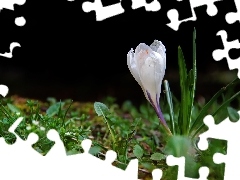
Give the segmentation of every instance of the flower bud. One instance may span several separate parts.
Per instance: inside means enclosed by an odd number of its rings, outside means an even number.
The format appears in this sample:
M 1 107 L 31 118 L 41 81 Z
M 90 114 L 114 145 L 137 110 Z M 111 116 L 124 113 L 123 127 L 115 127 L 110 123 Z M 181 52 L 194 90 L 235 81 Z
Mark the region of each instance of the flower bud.
M 159 111 L 159 101 L 161 90 L 162 81 L 165 74 L 166 64 L 166 55 L 165 51 L 166 51 L 165 47 L 162 43 L 161 41 L 155 40 L 154 41 L 150 46 L 148 46 L 144 43 L 140 43 L 137 47 L 134 54 L 133 48 L 130 50 L 127 55 L 127 61 L 128 67 L 131 73 L 135 79 L 141 87 L 144 92 L 145 96 L 155 109 L 157 111 Z

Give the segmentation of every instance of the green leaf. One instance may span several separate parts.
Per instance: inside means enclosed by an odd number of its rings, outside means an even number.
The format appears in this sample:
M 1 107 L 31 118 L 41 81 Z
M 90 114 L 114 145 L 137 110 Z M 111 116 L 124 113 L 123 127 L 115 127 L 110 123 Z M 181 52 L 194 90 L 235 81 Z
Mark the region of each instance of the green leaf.
M 181 97 L 181 101 L 179 113 L 178 124 L 177 124 L 179 128 L 180 132 L 180 134 L 185 135 L 189 135 L 192 117 L 193 107 L 195 95 L 196 83 L 197 78 L 196 57 L 196 42 L 195 44 L 196 36 L 196 31 L 194 27 L 193 38 L 193 69 L 191 69 L 188 74 L 187 71 L 185 60 L 182 51 L 180 47 L 178 49 L 178 55 L 179 73 L 180 77 Z
M 181 97 L 181 103 L 179 113 L 178 124 L 180 132 L 180 134 L 187 134 L 188 128 L 188 120 L 189 122 L 188 115 L 189 115 L 188 108 L 188 93 L 189 91 L 187 85 L 187 71 L 185 61 L 183 54 L 183 53 L 180 46 L 178 48 L 178 57 L 179 71 L 180 79 Z
M 191 141 L 189 137 L 183 136 L 178 135 L 176 136 L 172 136 L 168 141 L 166 145 L 164 150 L 165 154 L 170 155 L 174 155 L 172 156 L 179 157 L 184 156 L 186 157 L 190 151 L 192 146 L 191 145 Z
M 234 100 L 234 99 L 240 95 L 240 91 L 239 91 L 236 93 L 231 97 L 227 100 L 225 101 L 224 102 L 212 115 L 212 116 L 216 116 L 214 115 L 218 114 L 218 112 L 222 111 L 222 109 L 228 106 L 230 102 Z
M 158 161 L 164 159 L 165 159 L 165 155 L 160 153 L 155 153 L 151 155 L 150 159 L 153 160 Z
M 106 116 L 107 113 L 108 115 L 109 110 L 107 106 L 104 104 L 100 102 L 95 102 L 94 104 L 94 108 L 98 116 Z
M 55 98 L 53 97 L 48 97 L 47 100 L 49 102 L 52 104 L 55 104 L 57 102 Z
M 142 166 L 146 169 L 151 171 L 156 168 L 152 163 L 146 162 L 141 162 L 141 166 Z
M 142 146 L 136 145 L 135 144 L 133 152 L 134 154 L 137 158 L 141 158 L 142 157 L 144 152 L 142 148 L 140 147 Z
M 172 95 L 170 89 L 169 84 L 167 80 L 164 80 L 164 84 L 165 90 L 166 95 L 169 108 L 170 119 L 171 125 L 171 130 L 173 133 L 174 136 L 176 133 L 175 126 L 174 115 L 175 117 L 174 112 L 172 99 Z
M 46 114 L 50 117 L 54 116 L 55 115 L 59 112 L 60 107 L 63 107 L 64 106 L 64 102 L 58 102 L 52 105 L 46 110 Z
M 11 112 L 12 111 L 14 113 L 21 113 L 21 111 L 15 106 L 9 103 L 7 103 L 7 105 Z
M 113 142 L 114 145 L 116 141 L 115 135 L 116 137 L 114 129 L 111 128 L 112 124 L 112 123 L 107 116 L 110 112 L 109 113 L 109 108 L 104 104 L 100 102 L 95 102 L 94 104 L 94 108 L 98 116 L 103 116 L 104 120 L 107 125 L 108 129 L 110 132 Z M 114 150 L 114 147 L 113 148 Z
M 194 133 L 192 137 L 193 139 L 196 135 L 205 125 L 203 122 L 203 118 L 207 115 L 209 109 L 213 104 L 223 93 L 223 92 L 228 91 L 228 90 L 233 88 L 236 84 L 240 82 L 239 78 L 238 77 L 236 78 L 230 83 L 225 87 L 221 88 L 208 102 L 202 109 L 200 112 L 198 116 L 194 121 L 191 127 L 190 132 L 190 133 L 194 131 L 197 127 L 197 129 Z M 200 123 L 202 124 L 199 124 Z
M 188 105 L 190 105 L 189 110 L 190 112 L 189 117 L 188 132 L 188 134 L 191 127 L 192 121 L 191 123 L 192 119 L 192 117 L 191 119 L 193 112 L 194 102 L 196 87 L 197 78 L 197 74 L 196 57 L 196 30 L 194 26 L 193 37 L 193 68 L 191 72 L 188 73 L 191 73 L 191 79 L 190 83 L 191 83 L 189 87 L 190 100 L 190 104 Z
M 239 115 L 236 109 L 235 109 L 231 107 L 227 107 L 228 115 L 229 115 L 229 119 L 234 122 L 235 122 L 239 120 Z
M 101 150 L 101 147 L 98 146 L 94 146 L 90 148 L 89 153 L 93 155 L 97 155 Z
M 69 150 L 67 153 L 68 157 L 70 155 L 80 154 L 78 153 L 80 152 L 74 149 L 73 150 Z

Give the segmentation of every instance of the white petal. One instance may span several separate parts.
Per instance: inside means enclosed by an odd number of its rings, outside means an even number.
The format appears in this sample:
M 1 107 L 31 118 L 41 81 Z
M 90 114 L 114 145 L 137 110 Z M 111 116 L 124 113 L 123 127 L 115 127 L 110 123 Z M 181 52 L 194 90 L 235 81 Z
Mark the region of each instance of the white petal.
M 138 45 L 135 51 L 135 52 L 134 56 L 135 60 L 138 70 L 142 69 L 141 68 L 145 63 L 145 61 L 150 55 L 151 54 L 153 53 L 152 49 L 150 47 L 143 43 L 142 43 Z
M 166 54 L 165 51 L 166 53 L 166 48 L 165 47 L 162 43 L 161 41 L 155 40 L 154 41 L 150 46 L 151 49 L 156 52 L 160 54 L 161 56 L 166 58 Z
M 145 62 L 142 66 L 140 72 L 140 78 L 144 88 L 149 92 L 151 97 L 154 102 L 155 106 L 157 104 L 156 101 L 157 90 L 158 88 L 159 82 L 157 82 L 155 77 L 156 73 L 156 60 L 151 57 L 148 57 L 145 61 Z
M 153 51 L 157 52 L 158 49 L 161 43 L 161 42 L 157 40 L 153 40 L 155 41 L 150 45 L 150 47 Z
M 156 82 L 160 82 L 157 88 L 157 99 L 159 99 L 161 91 L 161 86 L 163 78 L 165 74 L 166 64 L 166 49 L 164 45 L 163 45 L 161 41 L 155 40 L 154 41 L 150 46 L 153 51 L 155 51 L 154 54 L 159 63 L 156 64 L 156 71 L 155 78 Z
M 141 51 L 145 50 L 152 51 L 150 47 L 144 43 L 140 43 L 136 48 L 135 50 L 135 54 L 137 54 Z
M 164 45 L 163 45 L 161 41 L 158 42 L 160 42 L 160 46 L 158 47 L 157 52 L 158 53 L 165 59 L 166 59 L 166 49 Z
M 140 79 L 142 85 L 141 86 L 145 96 L 148 101 L 150 101 L 149 99 L 146 90 L 147 92 L 147 89 L 150 94 L 148 87 L 144 84 L 141 73 L 142 69 L 142 68 L 144 65 L 146 60 L 149 56 L 150 53 L 151 55 L 153 51 L 152 50 L 150 47 L 143 43 L 140 43 L 136 48 L 134 56 L 135 60 L 137 66 Z M 149 77 L 145 77 L 143 78 L 147 78 Z
M 157 98 L 159 99 L 161 91 L 162 80 L 163 80 L 165 74 L 166 64 L 166 54 L 163 58 L 160 54 L 156 53 L 155 52 L 156 62 L 157 60 L 155 71 L 155 81 L 158 82 L 157 88 L 156 91 L 158 96 Z
M 146 98 L 148 99 L 146 92 L 146 91 L 142 85 L 139 74 L 139 69 L 138 71 L 136 59 L 132 48 L 128 53 L 127 56 L 127 61 L 128 67 L 135 80 L 136 80 L 142 89 Z
M 136 61 L 135 61 L 133 49 L 132 49 L 128 52 L 127 57 L 127 64 L 130 71 L 133 76 L 137 82 L 141 85 L 140 79 L 137 67 Z

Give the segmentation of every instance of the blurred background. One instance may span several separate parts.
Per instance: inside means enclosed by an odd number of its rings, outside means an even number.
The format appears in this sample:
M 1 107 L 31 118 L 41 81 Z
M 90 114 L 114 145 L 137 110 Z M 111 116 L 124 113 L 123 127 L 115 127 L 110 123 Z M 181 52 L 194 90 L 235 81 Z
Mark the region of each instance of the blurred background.
M 94 11 L 85 14 L 82 9 L 82 2 L 60 0 L 51 2 L 47 1 L 28 1 L 22 6 L 14 5 L 15 11 L 4 9 L 0 11 L 1 32 L 0 53 L 9 52 L 9 46 L 11 42 L 19 42 L 21 46 L 13 50 L 13 58 L 9 59 L 0 56 L 0 83 L 9 86 L 9 96 L 16 94 L 23 97 L 45 100 L 49 97 L 55 97 L 59 99 L 72 99 L 76 101 L 99 101 L 108 96 L 114 96 L 119 104 L 126 100 L 130 100 L 136 104 L 146 101 L 142 91 L 140 87 L 131 74 L 127 66 L 127 53 L 131 48 L 135 49 L 140 42 L 149 45 L 156 39 L 162 41 L 166 48 L 167 60 L 167 67 L 164 79 L 168 80 L 172 93 L 178 97 L 180 95 L 177 46 L 181 46 L 187 63 L 188 71 L 192 66 L 192 35 L 194 26 L 197 32 L 197 66 L 198 74 L 196 98 L 203 97 L 209 98 L 222 87 L 237 77 L 237 70 L 229 71 L 226 59 L 216 62 L 212 57 L 212 51 L 216 49 L 222 49 L 223 45 L 220 36 L 215 36 L 219 30 L 224 29 L 229 33 L 228 40 L 231 41 L 240 38 L 238 34 L 232 33 L 234 29 L 239 28 L 239 21 L 229 26 L 225 21 L 226 12 L 236 11 L 233 0 L 227 3 L 223 1 L 215 3 L 220 13 L 213 17 L 208 16 L 206 12 L 206 6 L 196 8 L 197 21 L 191 21 L 180 25 L 178 32 L 165 25 L 170 22 L 166 14 L 169 9 L 176 8 L 179 12 L 179 20 L 185 19 L 192 16 L 189 2 L 176 2 L 172 0 L 161 4 L 161 10 L 157 12 L 146 12 L 144 7 L 135 10 L 131 9 L 131 0 L 121 0 L 125 13 L 97 22 Z M 15 17 L 23 16 L 26 20 L 26 25 L 22 27 L 15 26 Z M 229 53 L 231 58 L 238 58 L 240 54 L 233 50 Z M 115 0 L 110 3 L 102 1 L 104 6 L 120 2 Z

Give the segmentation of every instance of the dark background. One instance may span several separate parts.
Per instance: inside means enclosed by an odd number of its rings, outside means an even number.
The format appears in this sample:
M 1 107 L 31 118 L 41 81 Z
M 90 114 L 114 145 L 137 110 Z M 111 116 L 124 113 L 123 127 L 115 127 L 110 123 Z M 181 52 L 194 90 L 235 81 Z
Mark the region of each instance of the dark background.
M 156 39 L 162 41 L 166 48 L 167 58 L 167 67 L 165 77 L 169 81 L 171 89 L 175 95 L 179 96 L 179 76 L 177 58 L 177 47 L 181 45 L 189 70 L 192 64 L 192 38 L 193 26 L 197 31 L 197 65 L 198 71 L 197 96 L 211 97 L 218 89 L 236 77 L 237 70 L 229 71 L 226 59 L 216 62 L 212 57 L 212 50 L 224 48 L 220 37 L 215 34 L 222 29 L 228 31 L 228 40 L 231 41 L 240 38 L 240 33 L 234 33 L 240 30 L 239 22 L 229 25 L 225 20 L 225 15 L 229 12 L 235 12 L 236 8 L 233 0 L 216 2 L 219 13 L 211 18 L 206 12 L 207 5 L 196 8 L 197 21 L 191 21 L 181 24 L 178 32 L 165 25 L 170 22 L 167 16 L 167 11 L 173 8 L 178 10 L 180 20 L 192 17 L 189 1 L 176 2 L 176 0 L 160 1 L 161 9 L 157 12 L 147 12 L 144 7 L 135 10 L 131 9 L 132 0 L 122 0 L 122 5 L 126 13 L 97 22 L 94 11 L 86 13 L 82 10 L 82 1 L 74 1 L 60 0 L 50 1 L 44 0 L 40 1 L 28 1 L 22 6 L 14 5 L 15 11 L 4 9 L 0 11 L 0 31 L 1 35 L 0 48 L 0 53 L 9 52 L 9 46 L 11 42 L 20 42 L 21 48 L 15 48 L 11 59 L 0 57 L 0 83 L 8 86 L 10 90 L 9 95 L 16 94 L 25 97 L 43 100 L 51 96 L 61 99 L 71 98 L 75 101 L 98 101 L 109 95 L 116 97 L 119 103 L 128 99 L 137 104 L 145 100 L 142 90 L 132 76 L 127 66 L 127 53 L 132 48 L 136 48 L 139 43 L 145 43 L 149 45 Z M 22 27 L 15 26 L 14 19 L 22 15 L 26 20 L 26 25 Z M 230 54 L 231 58 L 239 58 L 237 51 L 231 49 Z M 105 0 L 101 0 L 104 6 L 111 5 L 120 1 L 114 0 L 109 3 Z

